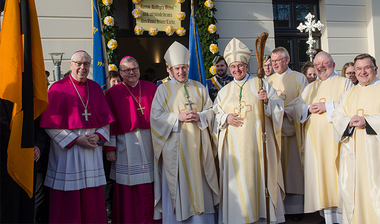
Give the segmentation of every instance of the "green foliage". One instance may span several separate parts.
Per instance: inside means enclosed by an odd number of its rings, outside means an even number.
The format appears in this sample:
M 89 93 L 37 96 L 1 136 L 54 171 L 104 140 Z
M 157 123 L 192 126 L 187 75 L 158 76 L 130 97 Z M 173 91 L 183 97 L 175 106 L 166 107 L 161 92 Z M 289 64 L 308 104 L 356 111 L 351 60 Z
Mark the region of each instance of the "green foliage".
M 119 54 L 119 47 L 118 47 L 114 50 L 109 49 L 107 46 L 108 41 L 112 39 L 118 40 L 116 38 L 116 34 L 119 30 L 119 28 L 117 25 L 116 21 L 114 21 L 114 26 L 109 26 L 105 25 L 103 21 L 106 16 L 114 16 L 114 11 L 116 6 L 117 0 L 113 0 L 113 4 L 107 6 L 102 3 L 102 0 L 98 0 L 98 2 L 101 18 L 101 22 L 103 27 L 103 31 L 105 43 L 105 45 L 107 53 L 108 64 L 114 64 L 118 65 L 117 57 Z
M 210 78 L 213 76 L 208 69 L 212 66 L 212 62 L 215 56 L 219 55 L 219 53 L 213 54 L 209 49 L 210 45 L 213 44 L 219 45 L 218 44 L 219 35 L 217 33 L 211 34 L 208 30 L 209 25 L 214 24 L 216 25 L 217 21 L 214 15 L 217 10 L 214 6 L 211 10 L 204 5 L 205 0 L 198 0 L 198 9 L 195 14 L 200 42 L 202 51 L 202 55 L 206 72 L 206 78 Z

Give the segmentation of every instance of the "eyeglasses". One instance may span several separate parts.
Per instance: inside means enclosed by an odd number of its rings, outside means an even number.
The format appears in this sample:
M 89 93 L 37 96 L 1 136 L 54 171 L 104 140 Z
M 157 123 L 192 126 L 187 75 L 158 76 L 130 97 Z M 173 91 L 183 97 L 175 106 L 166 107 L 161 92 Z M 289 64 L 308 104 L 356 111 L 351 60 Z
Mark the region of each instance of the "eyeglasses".
M 270 68 L 272 66 L 270 65 L 263 65 L 264 68 Z
M 235 65 L 230 65 L 229 68 L 233 70 L 237 68 L 240 69 L 245 67 L 247 65 L 243 64 L 238 64 L 237 66 Z
M 314 63 L 314 67 L 324 66 L 328 66 L 332 63 L 330 62 L 323 62 L 321 63 Z
M 131 73 L 132 70 L 135 74 L 137 72 L 139 68 L 137 67 L 135 67 L 135 68 L 123 70 L 120 70 L 120 71 L 128 74 Z
M 284 58 L 283 56 L 283 58 L 274 60 L 272 58 L 271 60 L 272 65 L 273 64 L 281 62 Z
M 76 66 L 81 67 L 83 64 L 84 66 L 85 67 L 89 67 L 91 63 L 89 62 L 81 62 L 73 61 L 71 62 L 75 63 Z
M 345 73 L 347 75 L 352 76 L 350 75 L 355 75 L 355 72 L 349 72 Z
M 376 66 L 367 66 L 363 68 L 357 67 L 355 67 L 355 71 L 356 73 L 360 72 L 364 70 L 367 72 L 369 72 Z

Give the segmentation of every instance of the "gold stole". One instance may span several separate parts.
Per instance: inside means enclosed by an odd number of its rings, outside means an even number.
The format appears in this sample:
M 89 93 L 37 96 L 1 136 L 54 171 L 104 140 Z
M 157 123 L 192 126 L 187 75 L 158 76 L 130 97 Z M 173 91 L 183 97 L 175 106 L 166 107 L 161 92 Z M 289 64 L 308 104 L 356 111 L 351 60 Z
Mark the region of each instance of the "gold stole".
M 249 208 L 254 216 L 254 220 L 258 219 L 260 215 L 260 205 L 266 202 L 261 201 L 260 194 L 264 194 L 264 189 L 261 188 L 263 178 L 261 168 L 263 165 L 262 156 L 261 127 L 258 106 L 260 102 L 259 97 L 252 92 L 252 81 L 257 91 L 259 88 L 258 78 L 254 78 L 247 82 L 242 91 L 241 103 L 243 107 L 239 116 L 244 119 L 244 124 L 240 127 L 228 126 L 227 135 L 230 158 L 232 161 L 237 182 L 239 195 L 237 195 L 243 208 L 243 214 L 247 222 L 249 221 L 248 212 Z M 227 93 L 225 99 L 220 103 L 225 113 L 236 113 L 239 106 L 239 88 L 234 82 L 230 82 L 227 86 Z M 271 195 L 276 195 L 277 187 L 277 177 L 270 178 L 269 189 Z M 269 159 L 268 167 L 274 168 L 268 172 L 271 174 L 277 171 L 277 167 L 276 160 Z M 245 200 L 249 200 L 252 207 L 247 208 Z M 244 198 L 243 189 L 248 192 L 248 198 Z M 267 134 L 273 130 L 268 129 Z M 267 120 L 267 126 L 271 126 Z M 271 198 L 272 202 L 277 198 Z M 242 179 L 246 185 L 243 185 Z M 274 148 L 273 153 L 276 154 Z

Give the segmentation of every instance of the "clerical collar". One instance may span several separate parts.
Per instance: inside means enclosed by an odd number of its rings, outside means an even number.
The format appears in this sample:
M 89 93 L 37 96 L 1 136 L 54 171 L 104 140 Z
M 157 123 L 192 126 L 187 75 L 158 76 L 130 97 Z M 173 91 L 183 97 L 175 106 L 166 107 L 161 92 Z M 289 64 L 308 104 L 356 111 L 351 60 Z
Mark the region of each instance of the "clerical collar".
M 175 84 L 184 84 L 188 82 L 189 80 L 189 78 L 188 78 L 183 82 L 181 82 L 177 80 L 176 79 L 174 76 L 173 78 L 169 80 L 171 82 Z
M 136 87 L 139 82 L 139 80 L 138 80 L 135 85 L 131 85 L 126 82 L 125 83 L 134 88 L 135 87 Z
M 338 72 L 334 70 L 333 74 L 331 75 L 325 80 L 323 81 L 326 81 L 333 78 L 337 76 L 340 76 Z M 318 76 L 317 79 L 318 81 L 322 81 Z
M 285 72 L 280 74 L 281 73 L 276 73 L 274 74 L 281 75 L 288 74 L 293 72 L 293 70 L 291 70 L 288 66 L 288 68 Z
M 372 83 L 369 84 L 365 86 L 361 84 L 360 83 L 359 81 L 358 85 L 362 87 L 366 87 L 377 84 L 380 82 L 380 79 L 376 77 L 375 78 Z
M 76 80 L 75 78 L 74 80 L 74 78 L 70 73 L 71 79 L 74 83 L 78 85 L 82 85 L 86 84 L 87 80 L 87 79 L 86 77 L 85 81 L 81 82 Z
M 244 82 L 248 79 L 249 75 L 247 72 L 245 76 L 243 79 L 239 81 L 234 78 L 235 83 L 238 83 L 239 84 Z

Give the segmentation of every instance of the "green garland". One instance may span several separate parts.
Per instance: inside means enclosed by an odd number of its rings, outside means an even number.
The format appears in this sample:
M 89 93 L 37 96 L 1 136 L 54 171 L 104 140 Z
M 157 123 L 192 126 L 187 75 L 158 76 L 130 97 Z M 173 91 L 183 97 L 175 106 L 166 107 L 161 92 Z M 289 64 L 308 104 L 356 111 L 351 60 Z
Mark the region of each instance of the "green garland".
M 219 35 L 216 32 L 212 34 L 208 30 L 209 24 L 216 24 L 217 21 L 214 15 L 217 10 L 215 6 L 211 9 L 205 6 L 206 0 L 198 0 L 198 9 L 195 14 L 197 22 L 198 31 L 202 52 L 203 60 L 205 68 L 207 78 L 210 78 L 214 75 L 210 73 L 209 68 L 213 66 L 212 62 L 215 56 L 219 55 L 219 53 L 213 54 L 209 49 L 211 44 L 218 44 Z
M 218 40 L 219 36 L 216 32 L 214 33 L 209 32 L 208 28 L 210 24 L 216 24 L 217 21 L 214 15 L 217 10 L 215 7 L 209 8 L 205 5 L 206 0 L 198 0 L 198 9 L 195 14 L 197 22 L 198 31 L 202 52 L 203 59 L 206 72 L 206 77 L 210 79 L 213 75 L 210 71 L 210 67 L 213 66 L 212 62 L 215 56 L 220 54 L 217 51 L 215 54 L 210 51 L 210 44 L 218 44 Z M 120 30 L 115 21 L 113 26 L 108 26 L 104 24 L 104 18 L 108 16 L 112 16 L 116 6 L 116 0 L 111 1 L 109 0 L 98 0 L 99 7 L 103 28 L 104 37 L 106 45 L 112 39 L 116 40 L 116 33 Z M 108 64 L 118 64 L 117 58 L 120 53 L 118 47 L 113 50 L 107 47 L 107 52 Z M 105 4 L 108 2 L 108 5 Z
M 112 39 L 116 40 L 116 35 L 119 30 L 119 28 L 117 25 L 116 21 L 114 21 L 114 25 L 112 26 L 108 26 L 104 24 L 104 18 L 107 16 L 112 16 L 113 18 L 115 8 L 116 6 L 117 0 L 113 0 L 113 1 L 114 2 L 109 5 L 105 5 L 106 1 L 98 0 L 98 3 L 101 16 L 101 20 L 103 28 L 103 31 L 106 48 L 107 54 L 108 64 L 113 64 L 118 65 L 118 63 L 117 58 L 120 52 L 119 51 L 118 47 L 117 47 L 113 50 L 108 47 L 107 48 L 107 43 Z

